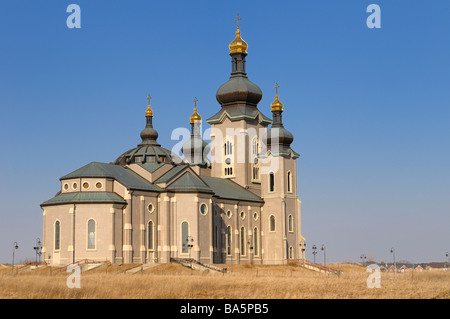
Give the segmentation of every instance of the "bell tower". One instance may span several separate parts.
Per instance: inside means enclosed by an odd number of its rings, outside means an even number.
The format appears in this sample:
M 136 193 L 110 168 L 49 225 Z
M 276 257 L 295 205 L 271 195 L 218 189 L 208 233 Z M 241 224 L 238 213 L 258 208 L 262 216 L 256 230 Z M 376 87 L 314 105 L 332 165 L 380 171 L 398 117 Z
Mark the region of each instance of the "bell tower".
M 261 196 L 265 202 L 264 208 L 261 214 L 263 219 L 267 221 L 263 228 L 264 235 L 263 244 L 266 259 L 274 263 L 285 263 L 289 260 L 305 259 L 304 250 L 305 239 L 301 236 L 300 201 L 297 194 L 297 159 L 300 155 L 293 151 L 290 146 L 293 141 L 293 135 L 283 126 L 282 117 L 284 106 L 279 99 L 278 92 L 279 84 L 275 84 L 276 91 L 275 99 L 271 106 L 273 118 L 272 126 L 263 139 L 266 145 L 265 150 L 260 155 L 261 160 L 268 165 L 261 166 Z
M 266 117 L 256 108 L 262 97 L 262 90 L 248 79 L 246 61 L 248 45 L 242 38 L 239 23 L 241 19 L 238 14 L 236 35 L 229 45 L 229 52 L 231 59 L 231 73 L 228 81 L 219 88 L 215 96 L 221 107 L 220 111 L 206 121 L 211 127 L 211 152 L 212 166 L 211 175 L 215 177 L 228 178 L 260 196 L 260 185 L 259 172 L 253 169 L 258 162 L 259 142 L 261 133 L 271 122 L 270 118 Z

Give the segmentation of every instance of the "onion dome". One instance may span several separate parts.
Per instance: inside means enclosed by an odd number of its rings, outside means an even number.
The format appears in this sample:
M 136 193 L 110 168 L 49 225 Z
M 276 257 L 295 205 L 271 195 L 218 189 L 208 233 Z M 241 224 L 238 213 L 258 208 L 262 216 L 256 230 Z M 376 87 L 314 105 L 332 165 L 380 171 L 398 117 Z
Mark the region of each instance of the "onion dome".
M 198 101 L 196 97 L 194 100 L 195 103 L 194 112 L 191 116 L 190 119 L 190 123 L 192 124 L 197 121 L 201 121 L 202 118 L 201 117 L 197 112 L 196 102 Z
M 294 139 L 293 135 L 285 128 L 282 122 L 283 104 L 279 101 L 278 92 L 278 84 L 275 85 L 276 91 L 275 99 L 271 106 L 273 117 L 272 127 L 268 131 L 266 135 L 263 138 L 266 142 L 268 148 L 274 153 L 284 155 L 288 155 L 290 147 Z
M 178 157 L 174 158 L 175 155 L 171 151 L 161 147 L 161 145 L 157 143 L 158 133 L 153 127 L 152 118 L 153 120 L 153 112 L 150 106 L 150 95 L 148 95 L 148 105 L 145 113 L 146 117 L 146 127 L 141 131 L 140 135 L 142 142 L 137 147 L 127 151 L 117 158 L 114 164 L 123 165 L 128 165 L 134 163 L 153 163 L 151 162 L 160 163 L 180 163 L 181 161 Z
M 256 106 L 262 100 L 262 93 L 261 89 L 247 78 L 246 67 L 247 44 L 240 36 L 239 21 L 239 14 L 237 18 L 238 24 L 236 34 L 236 38 L 229 44 L 232 67 L 232 72 L 229 80 L 220 87 L 216 93 L 216 100 L 223 106 L 234 104 L 247 104 L 250 106 Z
M 189 140 L 182 146 L 182 153 L 184 154 L 186 161 L 192 165 L 206 165 L 206 156 L 209 152 L 209 148 L 208 144 L 201 137 L 201 117 L 198 113 L 196 103 L 198 101 L 196 97 L 194 100 L 195 104 L 194 108 L 194 112 L 190 118 L 191 130 L 191 136 Z
M 216 94 L 216 98 L 219 103 L 223 106 L 230 104 L 239 103 L 244 103 L 255 106 L 261 101 L 262 97 L 262 92 L 260 88 L 255 84 L 250 81 L 247 77 L 231 77 L 227 82 L 220 86 Z
M 239 52 L 247 53 L 248 44 L 242 39 L 240 35 L 241 33 L 238 25 L 236 32 L 236 36 L 234 40 L 229 44 L 230 53 L 234 53 Z
M 275 98 L 274 102 L 271 105 L 271 110 L 274 111 L 283 111 L 283 103 L 280 102 L 279 99 L 277 91 L 276 92 Z M 277 83 L 275 87 L 277 89 L 279 87 Z

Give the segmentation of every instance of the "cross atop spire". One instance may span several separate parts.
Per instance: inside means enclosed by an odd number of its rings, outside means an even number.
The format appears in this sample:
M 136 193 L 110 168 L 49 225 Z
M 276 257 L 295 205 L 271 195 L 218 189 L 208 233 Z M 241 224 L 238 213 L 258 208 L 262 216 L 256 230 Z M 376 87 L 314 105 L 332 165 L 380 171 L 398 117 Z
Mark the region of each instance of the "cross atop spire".
M 241 18 L 240 18 L 239 14 L 237 14 L 237 18 L 234 20 L 237 21 L 237 27 L 239 30 L 239 21 L 243 19 Z
M 274 87 L 276 90 L 276 95 L 278 95 L 278 88 L 280 87 L 277 82 Z
M 151 109 L 150 105 L 150 101 L 151 97 L 149 93 L 147 97 L 148 102 L 148 106 L 146 112 L 146 116 L 153 116 L 153 111 Z
M 195 111 L 197 109 L 196 104 L 196 102 L 199 100 L 195 97 L 193 101 L 194 101 L 195 105 Z

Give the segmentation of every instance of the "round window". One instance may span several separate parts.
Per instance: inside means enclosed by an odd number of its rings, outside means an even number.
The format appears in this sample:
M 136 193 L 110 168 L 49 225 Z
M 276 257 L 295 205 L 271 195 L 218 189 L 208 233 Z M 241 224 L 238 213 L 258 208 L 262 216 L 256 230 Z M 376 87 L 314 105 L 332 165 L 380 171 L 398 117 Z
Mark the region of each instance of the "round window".
M 98 182 L 96 184 L 96 188 L 98 189 L 102 188 L 102 183 Z
M 228 218 L 231 218 L 232 214 L 231 215 L 231 211 L 228 210 L 226 214 Z
M 88 189 L 89 187 L 89 183 L 85 182 L 84 184 L 83 182 L 83 187 L 84 189 Z
M 67 190 L 68 190 L 69 186 L 68 184 L 64 184 L 64 189 Z
M 147 208 L 150 213 L 152 213 L 154 209 L 153 204 L 150 203 Z
M 253 217 L 255 221 L 258 219 L 258 213 L 256 212 L 254 212 Z
M 240 215 L 241 219 L 245 219 L 245 215 L 244 211 L 241 211 Z
M 72 189 L 77 189 L 78 187 L 77 183 L 73 183 L 72 187 L 74 188 Z
M 207 208 L 206 204 L 201 204 L 200 209 L 201 214 L 206 215 L 207 213 Z

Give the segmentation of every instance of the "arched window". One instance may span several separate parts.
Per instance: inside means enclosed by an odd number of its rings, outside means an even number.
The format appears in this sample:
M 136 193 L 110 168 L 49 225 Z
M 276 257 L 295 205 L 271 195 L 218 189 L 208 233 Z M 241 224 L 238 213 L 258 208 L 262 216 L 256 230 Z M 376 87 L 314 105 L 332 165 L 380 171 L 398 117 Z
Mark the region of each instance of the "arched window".
M 56 221 L 54 227 L 54 236 L 55 234 L 54 249 L 56 250 L 60 250 L 60 221 Z
M 231 255 L 231 254 L 232 236 L 231 226 L 228 226 L 227 228 L 226 235 L 227 255 Z
M 288 192 L 292 192 L 291 180 L 292 180 L 291 176 L 291 172 L 289 170 L 287 173 L 287 190 Z
M 88 222 L 88 244 L 87 248 L 90 249 L 95 249 L 95 244 L 96 237 L 95 239 L 96 232 L 96 228 L 95 221 L 92 219 L 91 218 Z
M 253 246 L 254 254 L 255 256 L 259 256 L 259 235 L 258 228 L 256 227 L 254 228 L 253 239 Z
M 227 140 L 224 145 L 224 154 L 227 155 L 232 155 L 233 151 L 233 143 L 229 140 Z
M 240 252 L 241 256 L 244 256 L 246 253 L 246 247 L 245 232 L 245 228 L 243 227 L 241 227 L 240 236 Z
M 271 215 L 269 219 L 269 231 L 273 232 L 276 230 L 275 226 L 276 228 L 275 221 L 275 216 L 273 215 Z
M 272 171 L 269 175 L 269 192 L 274 192 L 274 174 Z
M 149 250 L 153 250 L 154 248 L 154 230 L 153 221 L 149 221 L 148 226 L 148 248 Z
M 293 232 L 293 219 L 292 215 L 289 215 L 288 218 L 288 230 L 289 232 Z
M 182 252 L 183 253 L 188 253 L 188 242 L 189 230 L 189 226 L 187 222 L 186 221 L 182 223 L 181 228 Z

